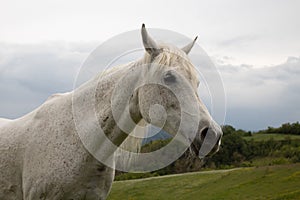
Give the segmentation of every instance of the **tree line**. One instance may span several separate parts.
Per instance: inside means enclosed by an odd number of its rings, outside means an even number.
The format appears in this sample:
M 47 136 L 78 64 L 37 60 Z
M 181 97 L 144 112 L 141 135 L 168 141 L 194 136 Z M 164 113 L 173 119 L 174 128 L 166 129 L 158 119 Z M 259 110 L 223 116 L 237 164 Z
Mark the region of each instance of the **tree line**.
M 276 128 L 272 127 L 269 127 L 265 130 L 259 132 L 261 133 L 272 133 L 285 134 L 300 135 L 300 125 L 298 121 L 294 123 L 285 123 L 280 126 L 281 127 Z
M 267 140 L 263 140 L 245 139 L 246 137 L 250 138 L 256 134 L 290 134 L 299 135 L 300 127 L 299 122 L 294 123 L 286 123 L 277 128 L 269 127 L 267 129 L 256 132 L 245 131 L 240 129 L 236 130 L 233 126 L 228 125 L 222 126 L 223 134 L 221 147 L 218 153 L 201 161 L 199 158 L 190 156 L 189 152 L 185 152 L 180 158 L 168 166 L 155 172 L 139 174 L 117 173 L 116 180 L 121 180 L 135 178 L 154 176 L 161 175 L 181 173 L 190 172 L 208 169 L 219 169 L 250 166 L 256 166 L 254 160 L 268 158 L 272 160 L 272 164 L 293 163 L 300 162 L 300 139 L 292 139 L 288 136 L 281 140 L 276 140 L 271 137 Z M 161 148 L 169 143 L 172 139 L 166 139 L 164 140 L 156 140 L 144 145 L 142 148 L 142 152 L 151 152 Z

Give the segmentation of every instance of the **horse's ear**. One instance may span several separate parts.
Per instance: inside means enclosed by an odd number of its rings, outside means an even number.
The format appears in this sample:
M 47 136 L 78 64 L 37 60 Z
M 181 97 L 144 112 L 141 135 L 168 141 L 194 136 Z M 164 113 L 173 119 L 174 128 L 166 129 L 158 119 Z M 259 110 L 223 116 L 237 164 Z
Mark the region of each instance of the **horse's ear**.
M 145 27 L 145 24 L 142 24 L 142 28 L 141 31 L 143 43 L 145 49 L 150 55 L 155 57 L 156 56 L 161 52 L 161 48 L 160 50 L 159 48 L 153 39 L 149 36 Z
M 198 37 L 197 35 L 196 38 L 190 43 L 181 49 L 183 51 L 187 54 L 189 54 L 189 53 L 193 47 Z

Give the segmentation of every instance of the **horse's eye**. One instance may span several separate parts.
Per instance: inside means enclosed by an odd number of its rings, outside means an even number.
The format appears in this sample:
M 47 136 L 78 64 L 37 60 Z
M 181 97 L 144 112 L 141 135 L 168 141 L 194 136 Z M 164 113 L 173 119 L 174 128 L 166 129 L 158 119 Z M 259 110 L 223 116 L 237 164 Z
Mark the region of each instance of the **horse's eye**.
M 176 78 L 171 72 L 167 72 L 164 76 L 164 82 L 167 83 L 172 83 L 176 82 Z

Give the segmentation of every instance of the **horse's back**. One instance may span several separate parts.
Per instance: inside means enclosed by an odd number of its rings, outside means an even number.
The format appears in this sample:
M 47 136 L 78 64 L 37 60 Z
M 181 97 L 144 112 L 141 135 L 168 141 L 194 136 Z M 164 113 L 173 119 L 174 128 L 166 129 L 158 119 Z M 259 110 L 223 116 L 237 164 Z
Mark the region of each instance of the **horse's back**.
M 110 189 L 114 174 L 114 170 L 105 166 L 93 157 L 84 147 L 77 133 L 72 113 L 72 93 L 67 94 L 57 94 L 53 95 L 37 109 L 22 117 L 14 120 L 0 119 L 0 200 L 37 199 L 85 199 L 104 199 Z
M 0 199 L 8 199 L 6 200 L 14 199 L 22 199 L 22 188 L 20 183 L 21 177 L 21 171 L 18 165 L 20 161 L 17 151 L 18 151 L 16 141 L 12 140 L 11 132 L 7 130 L 11 130 L 15 120 L 11 120 L 2 118 L 0 118 L 0 173 Z
M 3 126 L 8 123 L 14 121 L 9 119 L 4 118 L 0 118 L 0 127 Z
M 29 161 L 37 159 L 30 157 L 30 154 L 38 154 L 38 149 L 34 148 L 39 145 L 34 143 L 37 141 L 42 141 L 51 140 L 52 133 L 49 130 L 48 123 L 51 123 L 52 120 L 47 119 L 52 107 L 56 107 L 51 104 L 59 105 L 59 97 L 64 96 L 59 94 L 53 95 L 45 102 L 35 110 L 15 120 L 0 118 L 0 200 L 5 199 L 9 200 L 12 199 L 23 199 L 23 195 L 28 195 L 23 191 L 26 185 L 25 181 L 31 178 L 31 174 L 28 175 L 28 172 L 23 168 L 28 169 L 26 165 Z M 51 153 L 51 149 L 47 149 L 48 151 L 44 150 L 46 155 L 49 150 Z M 61 108 L 56 110 L 62 110 Z M 48 134 L 49 138 L 46 138 Z M 33 168 L 31 165 L 30 169 Z

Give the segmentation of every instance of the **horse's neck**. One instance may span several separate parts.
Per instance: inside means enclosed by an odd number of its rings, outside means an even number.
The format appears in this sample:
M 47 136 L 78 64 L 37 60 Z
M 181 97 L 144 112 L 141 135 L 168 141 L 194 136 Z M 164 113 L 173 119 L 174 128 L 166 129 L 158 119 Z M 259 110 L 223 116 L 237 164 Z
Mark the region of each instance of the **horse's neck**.
M 116 117 L 117 117 L 119 122 L 126 124 L 131 117 L 123 110 L 119 110 L 120 115 L 114 117 L 111 102 L 113 101 L 112 96 L 119 102 L 123 102 L 125 100 L 121 99 L 127 94 L 121 92 L 113 95 L 115 89 L 120 86 L 119 80 L 125 81 L 121 84 L 123 91 L 126 91 L 127 87 L 131 87 L 138 82 L 140 78 L 141 70 L 134 63 L 111 70 L 109 73 L 104 72 L 103 75 L 98 75 L 90 81 L 74 91 L 74 97 L 73 99 L 75 106 L 82 107 L 79 114 L 80 116 L 77 121 L 75 121 L 79 127 L 82 122 L 82 126 L 87 127 L 86 123 L 90 122 L 89 131 L 92 132 L 102 131 L 98 129 L 101 128 L 105 134 L 115 145 L 119 146 L 126 138 L 128 134 L 121 130 L 117 124 Z M 126 132 L 133 130 L 135 126 L 130 126 Z M 127 76 L 126 80 L 122 80 L 124 75 Z M 97 128 L 95 124 L 102 126 Z M 75 108 L 75 115 L 78 114 Z

